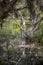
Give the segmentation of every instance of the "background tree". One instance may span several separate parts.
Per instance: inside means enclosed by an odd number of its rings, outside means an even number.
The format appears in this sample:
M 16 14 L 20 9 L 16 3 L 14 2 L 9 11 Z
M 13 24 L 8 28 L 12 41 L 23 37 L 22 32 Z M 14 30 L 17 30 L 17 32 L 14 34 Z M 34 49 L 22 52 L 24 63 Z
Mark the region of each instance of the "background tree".
M 1 41 L 0 45 L 3 46 L 0 48 L 2 48 L 4 52 L 2 56 L 3 57 L 5 58 L 1 58 L 4 62 L 3 63 L 7 62 L 5 61 L 7 58 L 8 63 L 7 61 L 8 64 L 13 64 L 11 63 L 18 65 L 18 64 L 22 65 L 22 63 L 24 63 L 28 65 L 29 63 L 29 65 L 33 64 L 31 65 L 35 64 L 34 65 L 38 63 L 40 58 L 40 55 L 42 59 L 43 53 L 42 54 L 43 47 L 42 49 L 41 43 L 43 43 L 43 8 L 42 10 L 43 6 L 43 3 L 42 5 L 43 1 L 42 0 L 38 1 L 40 0 L 22 0 L 24 1 L 20 0 L 0 0 L 0 23 L 2 28 L 2 23 L 3 23 L 3 27 L 4 28 L 0 29 L 0 43 Z M 38 47 L 38 45 L 40 41 L 40 45 Z M 4 23 L 2 22 L 4 21 Z M 7 27 L 4 27 L 5 26 Z

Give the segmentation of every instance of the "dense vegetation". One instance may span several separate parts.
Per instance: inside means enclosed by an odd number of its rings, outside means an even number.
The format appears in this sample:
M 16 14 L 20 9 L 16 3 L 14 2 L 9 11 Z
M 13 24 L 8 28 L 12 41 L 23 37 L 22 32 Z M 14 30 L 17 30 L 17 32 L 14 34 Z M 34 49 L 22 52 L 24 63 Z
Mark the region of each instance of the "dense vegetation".
M 35 64 L 40 65 L 42 64 L 43 65 L 43 0 L 0 0 L 0 65 L 25 65 L 23 64 L 28 65 L 37 65 Z

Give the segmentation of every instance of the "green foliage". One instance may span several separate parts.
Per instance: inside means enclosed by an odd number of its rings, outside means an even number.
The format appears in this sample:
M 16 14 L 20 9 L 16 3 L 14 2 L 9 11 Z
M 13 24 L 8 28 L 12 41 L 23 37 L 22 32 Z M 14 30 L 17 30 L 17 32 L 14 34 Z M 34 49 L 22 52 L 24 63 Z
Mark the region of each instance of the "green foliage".
M 3 25 L 3 27 L 4 28 L 0 29 L 0 34 L 12 34 L 12 35 L 16 33 L 19 33 L 20 32 L 20 28 L 21 24 L 19 21 L 12 20 L 14 21 L 8 22 L 10 21 L 5 21 Z
M 36 32 L 34 40 L 36 40 L 36 42 L 41 43 L 43 44 L 43 21 L 42 23 L 39 23 L 38 27 L 39 25 L 39 30 Z

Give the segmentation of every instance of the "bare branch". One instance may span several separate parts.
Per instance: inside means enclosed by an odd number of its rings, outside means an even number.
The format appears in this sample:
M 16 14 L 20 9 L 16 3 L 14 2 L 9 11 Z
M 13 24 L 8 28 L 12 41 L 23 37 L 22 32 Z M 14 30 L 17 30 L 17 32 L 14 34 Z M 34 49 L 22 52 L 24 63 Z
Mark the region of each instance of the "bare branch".
M 13 10 L 16 11 L 22 10 L 27 8 L 29 7 L 25 6 L 24 7 L 16 9 Z
M 37 18 L 39 19 L 35 22 L 37 23 L 34 23 L 34 27 L 35 26 L 40 22 L 43 20 L 43 16 L 42 18 Z

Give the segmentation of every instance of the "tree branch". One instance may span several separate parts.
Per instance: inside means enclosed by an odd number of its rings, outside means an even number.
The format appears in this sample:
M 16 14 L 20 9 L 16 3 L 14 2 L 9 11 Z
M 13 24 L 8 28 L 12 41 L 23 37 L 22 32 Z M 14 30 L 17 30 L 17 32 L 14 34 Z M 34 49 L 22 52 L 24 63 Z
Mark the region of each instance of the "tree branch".
M 13 10 L 16 11 L 22 10 L 29 7 L 25 6 L 24 7 L 16 9 Z
M 37 23 L 34 23 L 34 27 L 35 26 L 40 22 L 43 20 L 43 16 L 42 18 L 37 18 L 39 19 L 35 22 Z

